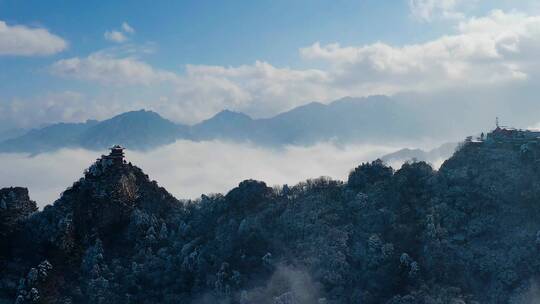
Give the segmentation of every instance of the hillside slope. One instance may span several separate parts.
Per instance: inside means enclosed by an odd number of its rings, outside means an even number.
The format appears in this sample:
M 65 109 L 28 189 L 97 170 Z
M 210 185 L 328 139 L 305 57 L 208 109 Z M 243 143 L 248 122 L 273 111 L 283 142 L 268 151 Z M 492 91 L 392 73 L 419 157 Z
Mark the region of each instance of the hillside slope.
M 540 273 L 540 205 L 540 143 L 535 132 L 495 130 L 483 142 L 467 141 L 436 172 L 424 162 L 406 163 L 397 172 L 380 161 L 363 164 L 353 170 L 346 183 L 322 178 L 307 181 L 294 186 L 271 188 L 262 182 L 247 180 L 225 195 L 203 196 L 197 201 L 178 201 L 152 181 L 138 168 L 128 163 L 101 160 L 88 169 L 84 177 L 65 191 L 60 199 L 40 212 L 21 214 L 0 247 L 0 298 L 19 303 L 357 303 L 526 303 L 535 293 L 535 279 Z

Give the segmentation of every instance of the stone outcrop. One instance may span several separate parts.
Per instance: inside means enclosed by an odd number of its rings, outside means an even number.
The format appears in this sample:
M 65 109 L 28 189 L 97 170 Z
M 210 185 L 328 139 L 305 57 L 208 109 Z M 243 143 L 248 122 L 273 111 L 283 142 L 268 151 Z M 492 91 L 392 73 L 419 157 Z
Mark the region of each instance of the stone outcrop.
M 21 220 L 27 217 L 36 211 L 37 211 L 36 203 L 29 198 L 28 190 L 26 188 L 16 187 L 12 187 L 10 188 L 6 188 L 0 189 L 0 238 L 4 238 L 11 233 L 12 233 L 17 223 Z

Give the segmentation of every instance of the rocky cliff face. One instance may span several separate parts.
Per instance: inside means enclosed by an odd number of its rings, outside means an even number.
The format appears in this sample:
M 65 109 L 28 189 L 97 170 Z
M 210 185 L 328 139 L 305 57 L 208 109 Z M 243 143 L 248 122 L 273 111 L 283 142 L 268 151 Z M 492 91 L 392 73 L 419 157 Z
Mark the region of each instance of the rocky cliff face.
M 534 303 L 536 280 L 540 274 L 540 147 L 536 138 L 518 132 L 480 142 L 466 142 L 437 172 L 424 162 L 406 163 L 397 172 L 380 161 L 361 165 L 351 172 L 348 183 L 321 178 L 307 181 L 296 185 L 271 188 L 262 182 L 246 180 L 226 195 L 203 196 L 197 201 L 178 201 L 146 176 L 139 168 L 121 161 L 112 161 L 106 157 L 98 161 L 51 206 L 38 213 L 24 189 L 0 191 L 1 197 L 10 196 L 10 210 L 19 210 L 10 222 L 0 258 L 0 299 L 22 303 L 310 303 Z
M 0 189 L 0 239 L 3 238 L 12 233 L 19 223 L 25 219 L 33 213 L 37 211 L 37 207 L 35 202 L 30 200 L 27 188 L 14 187 L 16 188 L 6 188 Z
M 83 238 L 88 235 L 105 239 L 126 227 L 132 214 L 136 210 L 142 210 L 160 218 L 166 218 L 180 206 L 179 202 L 165 190 L 161 188 L 138 168 L 132 165 L 121 162 L 114 162 L 105 158 L 98 161 L 85 172 L 85 177 L 64 192 L 57 205 L 66 207 L 72 215 L 72 219 L 78 238 Z

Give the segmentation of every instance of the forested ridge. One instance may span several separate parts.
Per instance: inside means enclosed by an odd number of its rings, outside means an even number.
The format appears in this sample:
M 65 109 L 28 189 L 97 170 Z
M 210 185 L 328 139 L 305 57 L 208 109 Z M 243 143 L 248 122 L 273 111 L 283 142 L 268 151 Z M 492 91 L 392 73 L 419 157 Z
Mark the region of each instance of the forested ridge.
M 185 201 L 176 199 L 131 163 L 115 163 L 105 158 L 99 160 L 53 204 L 38 212 L 24 188 L 7 188 L 0 190 L 0 303 L 269 303 L 273 304 L 336 303 L 532 303 L 539 298 L 536 283 L 540 269 L 540 144 L 528 131 L 497 130 L 478 141 L 467 139 L 437 172 L 426 162 L 408 162 L 396 171 L 379 160 L 363 164 L 352 170 L 346 182 L 320 177 L 291 186 L 270 187 L 261 181 L 246 180 L 226 194 L 203 195 L 199 200 Z

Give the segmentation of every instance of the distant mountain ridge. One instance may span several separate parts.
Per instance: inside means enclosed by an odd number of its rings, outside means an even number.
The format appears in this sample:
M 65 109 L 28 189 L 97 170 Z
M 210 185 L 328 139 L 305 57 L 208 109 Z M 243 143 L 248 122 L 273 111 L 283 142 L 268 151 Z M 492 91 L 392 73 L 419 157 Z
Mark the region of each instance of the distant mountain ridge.
M 410 161 L 422 161 L 433 164 L 444 161 L 452 156 L 458 147 L 458 143 L 446 143 L 430 150 L 415 149 L 407 148 L 401 149 L 395 152 L 387 154 L 381 157 L 381 160 L 387 163 L 401 162 Z
M 123 113 L 108 120 L 103 121 L 84 131 L 79 138 L 79 141 L 83 147 L 93 149 L 100 149 L 104 147 L 109 147 L 115 144 L 119 143 L 133 149 L 143 150 L 174 142 L 176 139 L 187 134 L 188 130 L 186 126 L 174 123 L 161 117 L 158 113 L 142 110 L 139 111 Z
M 103 121 L 89 120 L 83 123 L 61 123 L 50 125 L 40 129 L 34 129 L 20 136 L 0 142 L 0 152 L 19 152 L 36 153 L 52 151 L 63 148 L 83 148 L 97 150 L 119 143 L 135 150 L 146 150 L 174 142 L 178 138 L 187 135 L 187 126 L 176 124 L 163 118 L 155 112 L 141 110 L 124 113 Z
M 191 126 L 172 122 L 151 111 L 144 110 L 127 112 L 103 121 L 90 120 L 83 123 L 60 123 L 32 130 L 20 136 L 16 136 L 0 142 L 0 152 L 14 152 L 37 153 L 51 151 L 63 148 L 83 148 L 101 150 L 115 144 L 120 144 L 134 150 L 149 150 L 183 139 L 196 141 L 217 139 L 239 142 L 247 142 L 268 146 L 293 145 L 308 145 L 323 141 L 333 141 L 341 143 L 384 143 L 390 140 L 411 140 L 441 135 L 441 131 L 433 129 L 432 117 L 416 117 L 413 109 L 403 103 L 385 96 L 372 96 L 364 98 L 345 98 L 326 104 L 313 102 L 293 109 L 270 118 L 254 119 L 245 114 L 228 110 L 221 111 L 211 118 Z

